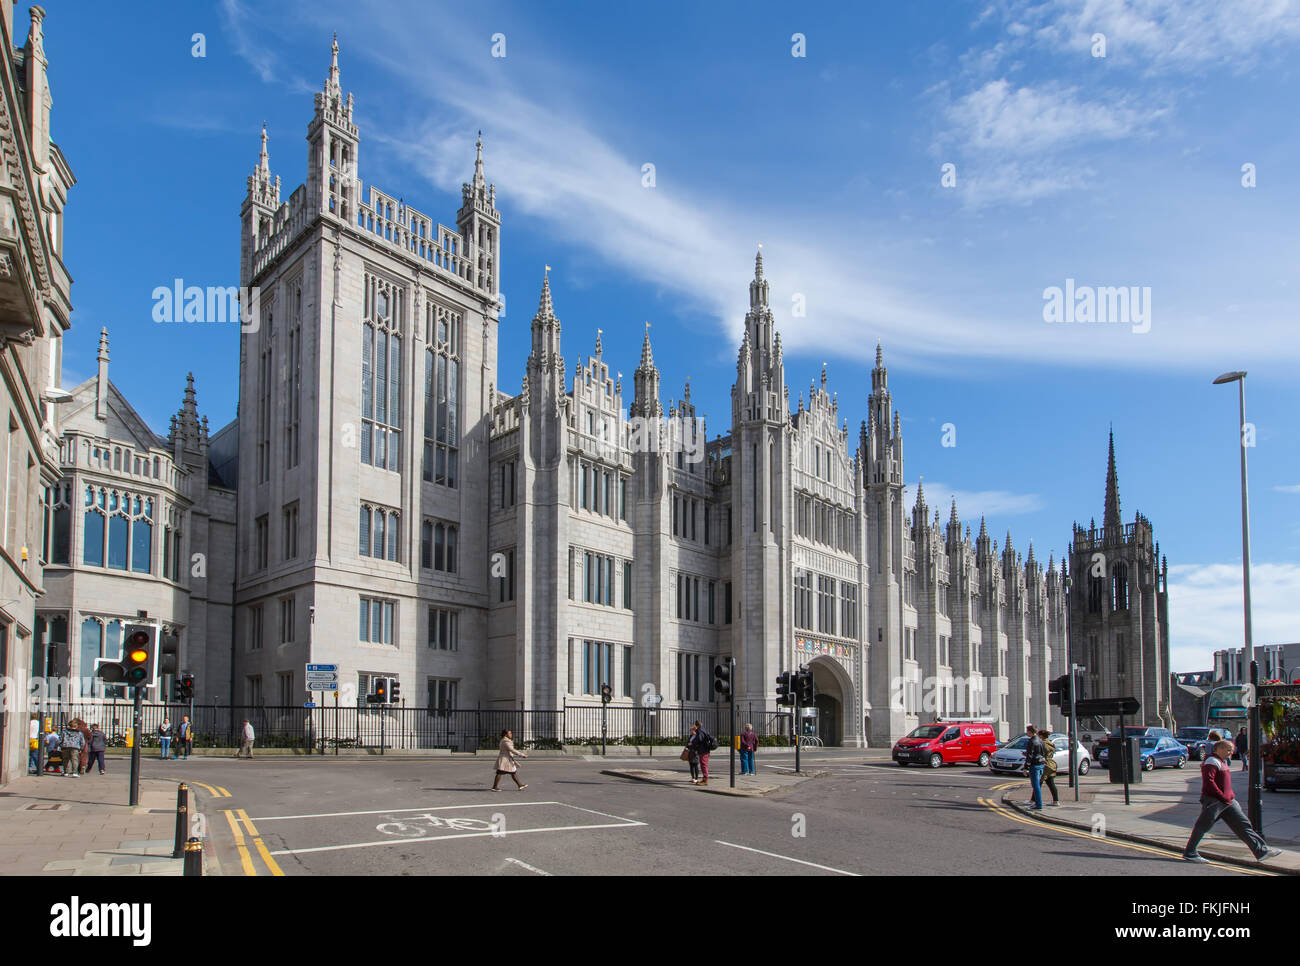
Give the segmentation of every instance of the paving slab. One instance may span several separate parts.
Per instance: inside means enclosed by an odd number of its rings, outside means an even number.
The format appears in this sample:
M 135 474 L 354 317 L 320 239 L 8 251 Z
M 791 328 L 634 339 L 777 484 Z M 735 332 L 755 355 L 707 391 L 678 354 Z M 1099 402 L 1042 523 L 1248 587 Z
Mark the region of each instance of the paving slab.
M 0 875 L 81 875 L 180 874 L 184 859 L 172 859 L 177 781 L 144 778 L 141 782 L 138 806 L 129 806 L 129 775 L 110 773 L 104 776 L 92 775 L 72 781 L 55 776 L 27 776 L 8 783 L 0 794 Z M 196 799 L 191 795 L 190 808 L 196 808 Z

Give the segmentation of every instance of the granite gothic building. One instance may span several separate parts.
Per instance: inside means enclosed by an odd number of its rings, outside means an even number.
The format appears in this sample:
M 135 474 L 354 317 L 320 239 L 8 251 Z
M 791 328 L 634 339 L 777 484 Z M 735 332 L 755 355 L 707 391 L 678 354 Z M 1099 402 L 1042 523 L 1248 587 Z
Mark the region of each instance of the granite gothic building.
M 550 708 L 592 701 L 609 682 L 617 705 L 639 705 L 648 694 L 689 707 L 711 707 L 712 666 L 722 657 L 736 657 L 738 702 L 755 715 L 774 711 L 774 676 L 806 663 L 816 675 L 820 735 L 830 743 L 879 744 L 939 715 L 992 716 L 1004 736 L 1048 719 L 1047 681 L 1064 667 L 1065 588 L 1056 567 L 991 540 L 981 520 L 974 539 L 955 507 L 931 508 L 919 486 L 912 506 L 905 505 L 902 426 L 879 347 L 864 417 L 853 431 L 822 375 L 793 404 L 761 254 L 756 259 L 727 425 L 708 442 L 686 384 L 678 401 L 666 400 L 648 329 L 630 387 L 615 374 L 596 330 L 593 350 L 568 366 L 550 280 L 543 277 L 526 360 L 498 360 L 501 211 L 485 175 L 481 142 L 452 227 L 365 183 L 352 97 L 341 90 L 337 47 L 309 126 L 307 181 L 283 199 L 264 144 L 242 208 L 242 285 L 256 290 L 257 322 L 241 333 L 234 696 L 250 704 L 299 704 L 305 663 L 339 663 L 348 700 L 378 676 L 398 677 L 406 699 L 435 708 Z

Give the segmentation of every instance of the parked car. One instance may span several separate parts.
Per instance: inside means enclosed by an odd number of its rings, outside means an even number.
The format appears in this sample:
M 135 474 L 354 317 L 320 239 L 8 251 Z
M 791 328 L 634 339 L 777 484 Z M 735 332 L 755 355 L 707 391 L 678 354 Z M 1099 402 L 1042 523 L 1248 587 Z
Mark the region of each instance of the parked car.
M 1203 761 L 1211 752 L 1213 742 L 1208 740 L 1208 735 L 1212 729 L 1208 727 L 1186 726 L 1178 729 L 1174 737 L 1188 748 L 1190 760 Z
M 1186 765 L 1189 755 L 1188 748 L 1173 737 L 1163 736 L 1140 737 L 1139 752 L 1141 767 L 1144 771 L 1150 771 L 1157 767 L 1171 767 L 1182 768 Z M 1108 767 L 1109 747 L 1104 747 L 1098 757 L 1098 764 L 1103 767 Z
M 989 767 L 992 772 L 1027 774 L 1027 769 L 1024 764 L 1025 749 L 1028 743 L 1028 735 L 1022 735 L 1002 745 L 991 757 Z M 1054 756 L 1059 773 L 1069 775 L 1069 752 L 1068 735 L 1063 733 L 1054 733 L 1049 736 L 1057 749 Z M 1078 762 L 1078 775 L 1087 775 L 1091 766 L 1091 756 L 1082 743 L 1076 743 L 1076 754 Z
M 932 768 L 940 768 L 943 764 L 974 763 L 986 768 L 997 747 L 996 736 L 992 725 L 985 723 L 963 722 L 936 722 L 917 728 L 896 742 L 892 754 L 893 760 L 901 766 L 912 764 L 925 764 Z
M 1127 726 L 1124 733 L 1129 737 L 1173 737 L 1173 732 L 1166 728 L 1149 726 Z M 1108 735 L 1102 735 L 1093 747 L 1093 757 L 1100 763 L 1101 759 L 1100 752 L 1106 746 L 1109 737 L 1118 736 L 1120 730 L 1116 729 Z

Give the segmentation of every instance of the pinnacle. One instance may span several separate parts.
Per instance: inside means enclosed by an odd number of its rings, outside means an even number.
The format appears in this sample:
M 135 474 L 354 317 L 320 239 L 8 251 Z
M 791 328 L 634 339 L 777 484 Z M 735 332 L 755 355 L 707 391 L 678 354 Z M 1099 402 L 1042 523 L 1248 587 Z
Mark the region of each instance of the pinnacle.
M 549 276 L 544 276 L 544 281 L 539 304 L 538 316 L 543 319 L 549 319 L 554 318 L 552 298 L 549 283 Z
M 763 262 L 761 244 L 757 251 L 755 262 L 755 280 L 759 280 L 763 279 Z

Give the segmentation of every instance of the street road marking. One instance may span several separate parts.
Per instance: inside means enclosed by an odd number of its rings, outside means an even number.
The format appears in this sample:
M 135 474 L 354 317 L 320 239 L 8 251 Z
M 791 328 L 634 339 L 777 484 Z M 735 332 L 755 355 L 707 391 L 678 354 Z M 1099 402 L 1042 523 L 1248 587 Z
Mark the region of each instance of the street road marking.
M 258 823 L 271 821 L 348 818 L 362 816 L 382 816 L 390 820 L 378 825 L 375 830 L 389 836 L 384 840 L 297 849 L 286 848 L 269 852 L 270 856 L 291 855 L 451 839 L 493 837 L 542 832 L 579 831 L 645 826 L 644 822 L 556 801 L 534 802 L 504 802 L 496 800 L 479 804 L 442 805 L 287 816 L 270 816 L 258 818 Z M 535 808 L 541 806 L 563 808 L 609 819 L 606 823 L 507 829 L 489 828 L 489 823 L 477 818 L 451 818 L 438 813 L 471 809 L 488 809 Z M 446 828 L 458 830 L 449 834 L 432 835 L 423 833 Z M 251 822 L 245 815 L 245 825 L 251 827 Z M 402 819 L 401 815 L 409 816 L 409 822 Z
M 284 876 L 283 872 L 271 856 L 251 819 L 248 816 L 245 810 L 239 808 L 238 813 L 245 826 L 253 837 L 253 842 L 263 860 L 273 876 Z
M 552 876 L 552 874 L 514 858 L 507 857 L 505 861 L 518 865 L 527 870 L 542 876 Z
M 642 826 L 647 823 L 632 821 L 627 821 L 622 823 L 581 826 L 565 826 L 483 832 L 467 832 L 458 834 L 397 839 L 301 849 L 285 849 L 273 851 L 271 855 L 296 855 L 320 852 L 395 845 L 405 845 L 417 842 L 438 841 L 450 839 L 464 839 L 538 833 L 543 832 L 581 831 Z
M 299 815 L 259 817 L 258 822 L 285 820 L 345 817 L 361 815 L 384 815 L 401 812 L 443 811 L 457 809 L 477 808 L 526 807 L 533 806 L 556 805 L 572 808 L 578 808 L 554 801 L 538 802 L 501 802 L 497 801 L 483 804 L 423 806 L 408 808 L 369 810 L 332 813 L 320 813 Z M 579 809 L 585 811 L 592 811 L 587 809 Z M 619 816 L 606 816 L 617 818 Z
M 188 778 L 183 780 L 188 784 L 200 787 L 207 791 L 213 798 L 232 797 L 231 793 L 223 787 L 219 786 L 214 786 Z M 167 780 L 182 781 L 182 779 L 171 778 Z
M 257 874 L 248 851 L 244 843 L 244 836 L 234 815 L 231 810 L 222 810 L 230 825 L 240 857 L 245 876 L 256 876 Z
M 978 801 L 996 813 L 1014 821 L 1042 830 L 1057 832 L 1094 841 L 1102 841 L 1108 844 L 1154 855 L 1171 860 L 1179 854 L 1173 849 L 1164 850 L 1105 836 L 1096 836 L 1086 832 L 1048 823 L 1033 820 L 990 800 L 980 797 Z M 1246 868 L 1210 861 L 1209 866 L 1250 875 L 1277 875 L 1269 871 Z
M 716 843 L 731 847 L 812 867 L 848 876 L 860 877 L 859 873 L 850 872 L 791 857 L 765 851 L 716 839 Z

